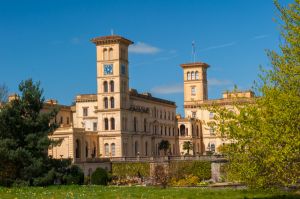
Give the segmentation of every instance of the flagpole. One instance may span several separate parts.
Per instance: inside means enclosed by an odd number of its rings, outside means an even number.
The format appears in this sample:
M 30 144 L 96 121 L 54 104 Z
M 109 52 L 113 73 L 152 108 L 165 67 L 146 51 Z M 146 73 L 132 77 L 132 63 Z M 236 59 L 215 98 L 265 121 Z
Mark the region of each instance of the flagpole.
M 193 39 L 192 44 L 192 59 L 194 60 L 192 60 L 195 64 L 195 53 L 196 55 L 195 48 L 195 42 Z

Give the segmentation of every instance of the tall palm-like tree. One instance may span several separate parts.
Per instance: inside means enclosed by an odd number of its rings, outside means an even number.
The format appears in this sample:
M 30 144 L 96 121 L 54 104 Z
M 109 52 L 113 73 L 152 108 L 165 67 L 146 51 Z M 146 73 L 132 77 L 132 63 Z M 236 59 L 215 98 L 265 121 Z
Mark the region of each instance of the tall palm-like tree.
M 189 155 L 190 150 L 194 149 L 193 148 L 193 144 L 189 141 L 187 141 L 183 143 L 183 150 L 187 150 L 187 154 Z
M 167 151 L 170 147 L 170 144 L 168 140 L 162 140 L 159 144 L 158 148 L 160 149 L 158 150 L 164 150 L 164 154 L 165 156 Z

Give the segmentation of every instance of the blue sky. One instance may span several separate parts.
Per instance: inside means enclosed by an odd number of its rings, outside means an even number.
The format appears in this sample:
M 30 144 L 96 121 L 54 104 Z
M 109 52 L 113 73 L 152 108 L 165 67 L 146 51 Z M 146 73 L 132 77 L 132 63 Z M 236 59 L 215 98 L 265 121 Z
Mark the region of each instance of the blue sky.
M 278 24 L 273 21 L 276 16 L 276 9 L 271 0 L 205 0 L 176 1 L 172 0 L 156 1 L 122 1 L 118 0 L 106 1 L 75 1 L 59 0 L 45 1 L 34 1 L 0 0 L 0 84 L 5 83 L 9 88 L 10 92 L 17 92 L 17 86 L 23 79 L 32 78 L 36 81 L 40 80 L 46 98 L 54 98 L 63 104 L 71 104 L 75 96 L 82 93 L 96 93 L 96 73 L 95 48 L 90 39 L 97 36 L 110 35 L 113 28 L 114 33 L 125 37 L 135 42 L 129 53 L 130 81 L 130 87 L 135 88 L 140 92 L 151 92 L 154 96 L 176 101 L 178 108 L 178 112 L 182 113 L 183 99 L 182 87 L 183 83 L 182 69 L 178 65 L 191 61 L 192 41 L 196 43 L 196 61 L 206 62 L 211 66 L 208 71 L 209 91 L 209 98 L 220 98 L 222 92 L 228 89 L 232 89 L 235 83 L 240 89 L 250 89 L 259 72 L 259 66 L 270 67 L 265 51 L 267 49 L 277 50 L 280 41 Z M 280 0 L 281 4 L 286 5 L 289 1 Z

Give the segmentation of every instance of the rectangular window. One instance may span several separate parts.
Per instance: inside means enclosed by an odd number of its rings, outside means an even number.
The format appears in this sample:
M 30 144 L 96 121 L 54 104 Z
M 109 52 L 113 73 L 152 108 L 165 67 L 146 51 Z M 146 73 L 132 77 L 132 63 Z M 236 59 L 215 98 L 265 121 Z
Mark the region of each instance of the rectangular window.
M 209 119 L 214 119 L 214 114 L 215 113 L 211 112 L 209 114 Z
M 88 107 L 83 107 L 83 116 L 88 116 Z
M 210 135 L 214 135 L 215 133 L 215 131 L 213 127 L 210 127 L 209 131 L 210 133 Z
M 125 75 L 126 73 L 126 67 L 123 63 L 121 66 L 121 71 L 122 75 Z
M 94 122 L 93 125 L 93 131 L 97 131 L 97 122 Z
M 194 110 L 192 113 L 192 118 L 196 118 L 196 112 Z
M 69 125 L 69 117 L 67 117 L 67 125 Z
M 191 87 L 191 95 L 195 96 L 196 94 L 196 87 L 192 86 L 194 87 Z

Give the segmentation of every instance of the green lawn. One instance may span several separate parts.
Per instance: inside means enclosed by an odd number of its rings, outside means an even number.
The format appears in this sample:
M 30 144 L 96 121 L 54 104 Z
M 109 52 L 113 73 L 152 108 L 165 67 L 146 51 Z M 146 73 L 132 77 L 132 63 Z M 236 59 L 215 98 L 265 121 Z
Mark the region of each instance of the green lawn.
M 178 198 L 182 199 L 187 198 L 213 199 L 220 198 L 228 199 L 243 198 L 265 198 L 269 199 L 274 198 L 300 198 L 300 195 L 290 194 L 278 191 L 262 191 L 240 190 L 227 189 L 219 190 L 196 188 L 170 188 L 164 189 L 148 187 L 114 187 L 92 186 L 53 186 L 45 188 L 40 187 L 10 188 L 0 188 L 0 199 L 29 199 L 42 198 L 49 199 L 56 198 L 60 199 L 65 198 L 104 198 L 152 198 L 156 199 L 161 198 Z

